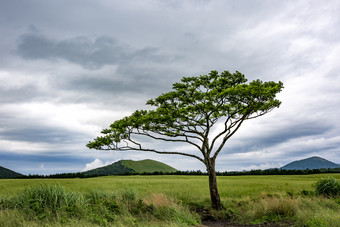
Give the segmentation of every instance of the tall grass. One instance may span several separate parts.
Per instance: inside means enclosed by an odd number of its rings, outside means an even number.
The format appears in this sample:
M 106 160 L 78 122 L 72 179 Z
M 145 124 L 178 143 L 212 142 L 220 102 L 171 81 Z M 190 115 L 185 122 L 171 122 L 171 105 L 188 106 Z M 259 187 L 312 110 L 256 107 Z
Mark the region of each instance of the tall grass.
M 340 205 L 335 200 L 331 199 L 327 199 L 323 197 L 312 197 L 303 199 L 300 208 L 296 214 L 297 224 L 301 226 L 314 227 L 327 226 L 331 227 L 335 227 L 340 226 L 339 219 L 340 221 Z
M 146 204 L 132 189 L 115 194 L 97 191 L 93 191 L 85 194 L 68 191 L 63 187 L 59 185 L 48 185 L 44 184 L 29 188 L 16 196 L 9 198 L 1 198 L 0 203 L 1 213 L 0 226 L 17 226 L 62 225 L 80 225 L 89 226 L 93 225 L 108 226 L 146 226 L 158 225 L 161 223 L 165 225 L 182 226 L 196 225 L 200 223 L 198 214 L 191 213 L 188 207 L 173 199 L 165 199 L 172 202 L 162 205 L 157 202 L 155 206 L 151 196 Z
M 62 187 L 58 185 L 40 185 L 35 187 L 31 187 L 26 190 L 16 198 L 15 197 L 16 206 L 24 209 L 28 212 L 33 212 L 35 216 L 39 219 L 46 218 L 53 218 L 54 214 L 64 213 L 68 216 L 72 216 L 77 215 L 81 212 L 85 202 L 83 197 L 80 193 L 68 192 Z
M 6 222 L 3 217 L 16 217 L 17 226 L 35 226 L 31 224 L 48 221 L 55 224 L 62 223 L 74 223 L 78 226 L 97 225 L 129 226 L 133 225 L 144 226 L 177 226 L 194 225 L 198 223 L 197 214 L 193 214 L 190 210 L 209 210 L 210 205 L 208 182 L 207 176 L 114 176 L 83 179 L 42 179 L 0 180 L 0 227 L 2 222 Z M 331 198 L 319 196 L 315 193 L 316 182 L 328 176 L 340 180 L 340 174 L 317 174 L 315 175 L 293 176 L 224 176 L 218 177 L 218 184 L 221 197 L 225 210 L 219 213 L 209 211 L 209 218 L 219 218 L 230 219 L 235 222 L 246 224 L 252 223 L 257 224 L 267 222 L 287 222 L 292 225 L 301 226 L 340 226 L 340 202 L 340 198 Z M 28 207 L 26 212 L 22 213 L 23 208 L 14 205 L 9 202 L 24 195 L 29 190 L 41 187 L 41 182 L 47 185 L 61 187 L 64 192 L 58 194 L 64 194 L 69 197 L 66 201 L 70 204 L 75 200 L 75 204 L 72 209 L 78 211 L 65 214 L 66 210 L 65 205 L 56 206 L 52 209 L 48 208 L 39 220 L 39 215 L 34 219 L 34 209 Z M 29 222 L 29 225 L 20 225 L 21 222 Z M 58 200 L 62 205 L 64 200 Z

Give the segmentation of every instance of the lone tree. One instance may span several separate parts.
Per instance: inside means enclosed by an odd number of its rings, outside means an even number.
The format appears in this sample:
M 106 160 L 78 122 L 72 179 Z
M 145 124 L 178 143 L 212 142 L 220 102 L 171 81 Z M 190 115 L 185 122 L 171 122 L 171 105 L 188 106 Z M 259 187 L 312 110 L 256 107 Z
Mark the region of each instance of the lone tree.
M 173 84 L 173 91 L 165 93 L 154 99 L 149 100 L 146 104 L 154 107 L 153 110 L 137 110 L 131 115 L 115 122 L 101 132 L 103 136 L 97 137 L 94 141 L 87 144 L 89 149 L 125 151 L 129 150 L 152 152 L 159 154 L 175 154 L 195 158 L 204 163 L 209 177 L 209 185 L 212 208 L 220 210 L 222 207 L 216 181 L 215 162 L 218 155 L 230 137 L 234 135 L 244 121 L 262 116 L 282 104 L 275 97 L 283 88 L 283 82 L 263 82 L 259 80 L 255 80 L 247 84 L 247 80 L 244 75 L 237 71 L 233 73 L 225 71 L 219 75 L 217 71 L 212 71 L 207 75 L 203 75 L 196 77 L 183 77 L 180 83 Z M 149 147 L 150 143 L 145 138 L 166 142 L 179 142 L 189 144 L 195 148 L 196 152 L 188 152 L 170 151 Z

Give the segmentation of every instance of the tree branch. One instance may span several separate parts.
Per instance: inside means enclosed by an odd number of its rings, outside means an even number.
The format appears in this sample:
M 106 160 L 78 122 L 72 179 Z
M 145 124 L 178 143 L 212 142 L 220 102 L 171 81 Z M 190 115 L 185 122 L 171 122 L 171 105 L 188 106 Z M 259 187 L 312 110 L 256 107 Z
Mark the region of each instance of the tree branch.
M 213 156 L 212 159 L 215 160 L 217 156 L 220 152 L 228 139 L 233 135 L 234 135 L 236 131 L 240 128 L 241 125 L 247 117 L 247 114 L 245 114 L 233 127 L 236 125 L 237 125 L 235 129 L 231 132 L 231 130 L 229 130 L 229 132 L 223 139 L 223 140 Z
M 185 138 L 186 139 L 170 139 L 162 137 L 157 137 L 152 135 L 145 131 L 143 133 L 141 132 L 136 133 L 132 132 L 130 133 L 136 135 L 141 135 L 149 137 L 156 140 L 160 140 L 168 142 L 185 142 L 190 144 L 194 146 L 200 150 L 200 147 L 196 144 L 188 139 L 189 138 L 197 139 L 201 140 L 201 139 L 197 137 L 192 137 L 183 135 L 179 135 L 181 136 Z M 160 135 L 162 135 L 170 137 L 178 137 L 176 136 L 171 136 L 163 134 Z M 160 134 L 159 132 L 158 134 Z
M 141 144 L 138 143 L 134 141 L 129 138 L 128 140 L 127 138 L 127 141 L 125 141 L 127 144 L 126 146 L 120 147 L 116 146 L 116 147 L 117 148 L 112 150 L 117 150 L 124 151 L 129 150 L 140 151 L 151 152 L 159 154 L 174 154 L 179 155 L 196 158 L 197 159 L 204 163 L 204 160 L 198 156 L 191 154 L 184 153 L 180 152 L 160 151 L 154 149 L 150 149 L 142 148 Z M 138 148 L 134 147 L 132 147 L 126 142 L 128 141 L 132 143 L 139 147 Z M 106 149 L 101 149 L 104 150 Z

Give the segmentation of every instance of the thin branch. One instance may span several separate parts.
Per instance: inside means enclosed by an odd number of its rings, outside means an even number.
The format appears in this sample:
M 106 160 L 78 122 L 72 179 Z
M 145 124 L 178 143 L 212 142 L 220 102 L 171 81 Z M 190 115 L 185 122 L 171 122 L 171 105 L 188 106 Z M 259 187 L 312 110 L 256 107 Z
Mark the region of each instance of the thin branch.
M 216 141 L 222 136 L 226 133 L 227 133 L 226 137 L 227 136 L 230 134 L 231 130 L 242 118 L 234 122 L 231 120 L 233 116 L 234 116 L 243 110 L 244 109 L 241 109 L 230 115 L 228 115 L 227 119 L 225 121 L 224 126 L 225 126 L 224 130 L 217 135 L 213 140 L 210 147 L 210 150 L 212 150 Z M 230 122 L 229 127 L 228 124 L 229 120 Z
M 133 133 L 131 134 L 139 135 L 143 135 L 151 138 L 156 140 L 160 140 L 168 142 L 185 142 L 190 144 L 194 146 L 200 150 L 200 147 L 196 144 L 193 142 L 189 140 L 187 136 L 183 136 L 186 138 L 184 139 L 169 139 L 161 137 L 157 137 L 150 134 L 146 132 L 142 133 Z M 195 137 L 193 138 L 198 139 L 202 140 L 200 138 Z M 190 138 L 192 138 L 191 136 Z
M 156 137 L 162 140 L 164 140 L 178 142 L 178 141 L 174 139 L 170 139 L 164 138 L 165 137 L 169 137 L 178 138 L 176 137 L 181 137 L 195 139 L 199 140 L 202 142 L 203 142 L 202 138 L 196 136 L 184 134 L 187 133 L 185 132 L 194 134 L 194 132 L 184 130 L 182 134 L 168 130 L 165 133 L 161 131 L 155 130 L 145 130 L 136 128 L 137 132 L 135 132 L 131 131 L 130 134 L 141 135 L 149 136 L 152 135 L 148 132 L 150 132 L 154 133 L 164 137 L 159 137 Z M 168 135 L 167 133 L 174 134 L 172 135 Z
M 242 119 L 238 121 L 237 126 L 232 132 L 227 134 L 223 139 L 223 140 L 213 156 L 213 160 L 215 160 L 217 156 L 220 152 L 228 139 L 239 129 L 241 125 L 247 117 L 247 114 L 246 114 L 241 118 Z
M 252 117 L 249 117 L 245 120 L 253 119 L 264 115 L 272 111 L 274 109 L 270 109 L 268 110 L 258 114 L 257 115 Z
M 179 152 L 160 151 L 153 149 L 148 149 L 142 148 L 140 144 L 139 144 L 139 148 L 137 148 L 129 146 L 121 147 L 116 147 L 118 148 L 114 150 L 118 150 L 122 151 L 131 150 L 138 151 L 153 152 L 159 154 L 172 154 L 185 156 L 190 157 L 196 158 L 197 159 L 204 163 L 204 160 L 198 156 L 190 154 Z M 131 142 L 134 142 L 130 140 L 128 140 Z M 137 145 L 138 143 L 134 143 Z

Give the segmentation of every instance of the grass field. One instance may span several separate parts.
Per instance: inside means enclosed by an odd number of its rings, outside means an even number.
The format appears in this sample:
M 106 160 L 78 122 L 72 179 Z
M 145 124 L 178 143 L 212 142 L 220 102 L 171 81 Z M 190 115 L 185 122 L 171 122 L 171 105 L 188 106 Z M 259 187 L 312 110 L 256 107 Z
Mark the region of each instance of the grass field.
M 340 204 L 339 199 L 331 199 L 318 197 L 313 194 L 315 184 L 318 180 L 330 176 L 340 180 L 340 174 L 318 174 L 314 175 L 290 176 L 221 176 L 217 178 L 220 195 L 226 210 L 214 216 L 222 218 L 229 218 L 239 223 L 262 223 L 267 221 L 272 222 L 291 222 L 298 226 L 340 226 Z M 60 185 L 68 191 L 83 194 L 83 195 L 95 192 L 120 195 L 128 191 L 133 192 L 136 197 L 149 202 L 146 204 L 157 203 L 160 197 L 166 200 L 177 201 L 171 204 L 179 204 L 184 207 L 188 206 L 192 209 L 202 208 L 207 209 L 209 205 L 209 199 L 208 180 L 207 176 L 112 176 L 81 179 L 22 179 L 0 180 L 0 195 L 1 199 L 14 197 L 24 192 L 28 188 L 37 187 L 42 184 L 51 185 Z M 19 214 L 12 213 L 2 207 L 0 220 Z M 184 226 L 190 224 L 183 222 L 178 222 L 168 223 L 169 226 Z M 163 226 L 156 219 L 154 225 Z M 129 223 L 133 226 L 134 222 L 123 222 Z M 79 221 L 75 225 L 80 225 Z

